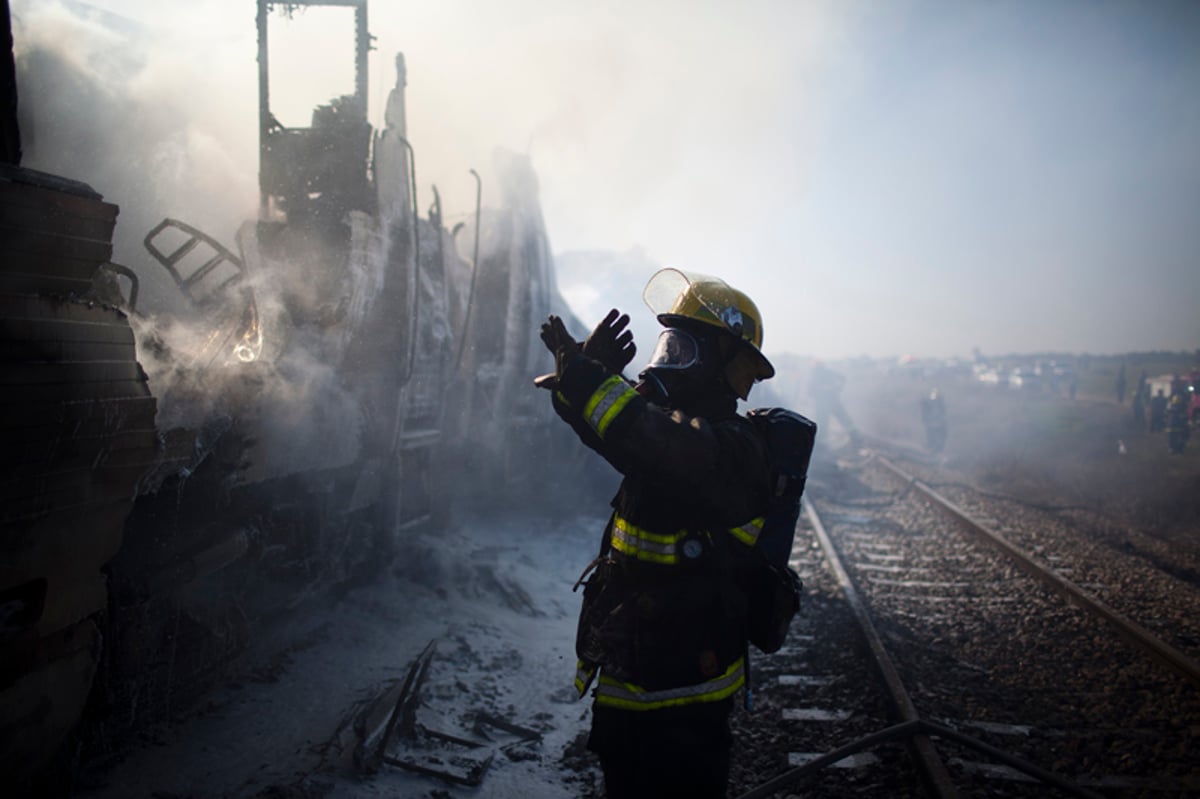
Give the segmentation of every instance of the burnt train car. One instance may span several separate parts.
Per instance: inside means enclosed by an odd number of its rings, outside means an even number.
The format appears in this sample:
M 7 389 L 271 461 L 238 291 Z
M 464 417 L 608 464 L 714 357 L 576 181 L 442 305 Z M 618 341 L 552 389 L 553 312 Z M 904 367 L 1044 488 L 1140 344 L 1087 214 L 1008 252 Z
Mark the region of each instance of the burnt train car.
M 443 524 L 452 505 L 525 499 L 547 480 L 586 480 L 539 468 L 570 445 L 530 380 L 549 364 L 535 332 L 547 313 L 570 314 L 558 294 L 532 167 L 526 157 L 498 155 L 499 204 L 484 209 L 479 191 L 474 219 L 447 231 L 437 195 L 423 218 L 417 195 L 415 154 L 406 137 L 403 56 L 380 131 L 367 123 L 367 0 L 335 0 L 355 14 L 355 93 L 314 108 L 309 128 L 284 128 L 270 112 L 267 19 L 271 10 L 328 4 L 316 0 L 276 4 L 258 1 L 260 100 L 260 212 L 226 244 L 181 220 L 165 219 L 145 234 L 147 263 L 133 270 L 111 261 L 117 207 L 83 184 L 11 165 L 0 168 L 0 331 L 4 368 L 0 604 L 4 613 L 0 684 L 0 769 L 21 779 L 43 772 L 65 743 L 94 757 L 191 704 L 232 667 L 265 624 L 320 597 L 374 577 L 404 546 L 406 531 Z M 170 307 L 142 307 L 137 284 L 148 268 L 162 270 L 178 293 Z

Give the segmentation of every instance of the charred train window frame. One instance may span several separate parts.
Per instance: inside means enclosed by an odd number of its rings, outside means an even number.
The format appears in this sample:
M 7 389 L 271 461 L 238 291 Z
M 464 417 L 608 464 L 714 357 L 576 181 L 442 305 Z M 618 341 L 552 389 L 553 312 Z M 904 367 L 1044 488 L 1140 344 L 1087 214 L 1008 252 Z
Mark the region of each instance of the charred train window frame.
M 345 213 L 352 210 L 372 212 L 374 200 L 366 167 L 370 160 L 372 130 L 368 120 L 368 59 L 372 39 L 367 26 L 367 0 L 289 0 L 285 2 L 258 0 L 257 17 L 259 85 L 260 183 L 260 218 L 266 221 L 283 214 L 290 224 L 310 220 L 328 225 L 340 224 Z M 314 110 L 312 126 L 306 128 L 284 127 L 275 117 L 270 108 L 269 41 L 268 16 L 276 8 L 290 15 L 294 10 L 314 7 L 353 8 L 355 17 L 355 95 L 338 97 Z M 363 169 L 344 169 L 347 160 L 362 162 Z

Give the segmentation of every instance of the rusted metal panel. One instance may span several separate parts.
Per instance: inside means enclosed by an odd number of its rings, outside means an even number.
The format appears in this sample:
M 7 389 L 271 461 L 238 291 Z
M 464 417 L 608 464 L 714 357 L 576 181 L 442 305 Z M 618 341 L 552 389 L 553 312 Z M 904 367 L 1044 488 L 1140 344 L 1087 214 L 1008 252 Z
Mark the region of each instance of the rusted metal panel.
M 26 523 L 12 523 L 0 544 L 3 559 L 0 563 L 0 589 L 8 588 L 62 569 L 62 564 L 69 564 L 72 571 L 83 571 L 90 565 L 99 573 L 93 564 L 102 563 L 111 558 L 120 542 L 121 529 L 133 501 L 132 497 L 124 497 L 116 501 L 58 508 Z
M 63 435 L 59 430 L 57 437 L 47 440 L 47 431 L 41 428 L 36 435 L 24 442 L 19 442 L 7 435 L 2 439 L 7 446 L 0 452 L 0 469 L 17 467 L 53 469 L 61 471 L 93 467 L 97 462 L 116 463 L 116 458 L 129 457 L 127 453 L 138 451 L 143 453 L 140 457 L 146 459 L 146 452 L 153 459 L 157 444 L 157 432 L 152 428 L 140 430 L 124 430 L 119 433 L 87 436 Z
M 91 289 L 92 281 L 84 278 L 62 277 L 40 273 L 13 273 L 0 270 L 0 291 L 39 293 L 66 295 L 72 294 L 81 295 Z
M 112 245 L 109 240 L 78 238 L 4 226 L 0 226 L 0 254 L 0 267 L 6 267 L 12 261 L 11 256 L 22 254 L 49 256 L 54 258 L 75 259 L 94 262 L 97 266 L 111 259 Z
M 56 510 L 68 510 L 88 505 L 132 498 L 138 481 L 155 462 L 152 457 L 137 462 L 62 473 L 23 475 L 17 478 L 0 482 L 0 503 L 4 508 L 0 520 L 4 524 L 19 523 Z
M 128 323 L 96 322 L 46 317 L 40 318 L 17 318 L 0 316 L 0 335 L 6 343 L 14 347 L 47 343 L 60 343 L 65 344 L 73 342 L 110 343 L 132 346 L 136 343 L 134 334 Z
M 38 327 L 23 327 L 21 322 L 27 322 L 52 326 L 44 330 L 44 337 L 88 338 L 92 340 L 133 341 L 133 334 L 126 315 L 117 309 L 93 302 L 60 298 L 10 293 L 0 293 L 0 335 L 12 339 L 25 337 L 24 330 L 35 331 L 27 335 L 33 338 L 40 338 Z M 68 328 L 60 329 L 52 325 L 64 322 L 88 323 L 97 328 L 79 328 L 79 334 L 74 336 Z M 100 326 L 109 327 L 113 335 L 102 339 L 97 336 Z
M 5 389 L 5 406 L 8 402 L 25 403 L 47 403 L 97 399 L 114 399 L 149 395 L 146 379 L 105 382 L 46 384 L 29 384 L 10 386 Z
M 0 277 L 13 284 L 23 276 L 38 276 L 49 279 L 83 281 L 90 283 L 100 265 L 109 259 L 102 249 L 83 255 L 58 251 L 32 251 L 25 249 L 8 248 L 7 243 L 0 241 L 0 245 L 7 248 L 0 252 Z M 43 293 L 55 290 L 51 283 L 27 293 Z M 28 290 L 16 288 L 7 288 L 13 292 L 27 292 Z
M 79 721 L 95 672 L 101 638 L 99 628 L 89 620 L 64 631 L 50 640 L 43 639 L 24 649 L 24 659 L 13 663 L 10 673 L 14 681 L 0 685 L 0 718 L 23 721 L 17 734 L 7 734 L 0 738 L 0 763 L 6 764 L 6 777 L 15 779 L 35 772 L 49 761 L 57 744 Z
M 34 634 L 41 636 L 48 635 L 78 623 L 103 610 L 107 604 L 107 579 L 102 572 L 82 569 L 73 571 L 64 570 L 48 573 L 46 600 L 41 616 L 33 630 Z M 121 532 L 119 524 L 107 535 L 88 538 L 87 543 L 101 542 L 107 546 L 87 546 L 89 552 L 106 552 L 109 559 L 119 546 Z M 64 554 L 60 554 L 58 564 L 63 563 Z
M 78 192 L 67 192 L 35 185 L 27 180 L 2 179 L 7 176 L 0 173 L 0 218 L 3 218 L 5 206 L 15 205 L 40 210 L 50 215 L 59 214 L 110 221 L 115 221 L 119 212 L 119 206 L 82 195 Z
M 114 436 L 111 445 L 105 439 L 92 439 L 85 441 L 92 446 L 75 450 L 73 440 L 49 442 L 55 450 L 37 471 L 37 478 L 65 478 L 74 472 L 153 465 L 158 459 L 156 436 L 143 432 L 128 434 L 122 438 Z M 0 479 L 0 491 L 4 491 L 5 487 L 33 478 L 27 468 Z
M 82 183 L 0 164 L 0 592 L 17 613 L 7 615 L 0 656 L 0 713 L 10 734 L 0 736 L 0 773 L 19 776 L 42 768 L 81 716 L 98 662 L 101 635 L 91 617 L 107 608 L 108 592 L 103 568 L 118 552 L 140 480 L 162 458 L 154 425 L 156 404 L 137 359 L 134 333 L 125 314 L 103 304 L 63 298 L 67 292 L 87 292 L 100 266 L 112 257 L 111 235 L 119 211 Z
M 0 374 L 0 386 L 10 387 L 106 382 L 139 381 L 145 377 L 137 361 L 77 361 L 55 362 L 26 361 L 8 364 Z
M 0 340 L 0 364 L 19 363 L 33 361 L 58 363 L 108 361 L 127 361 L 136 359 L 136 347 L 133 342 L 119 343 L 100 341 L 73 341 L 56 339 L 37 341 L 19 340 L 15 341 L 5 338 Z
M 21 203 L 5 202 L 5 196 L 0 192 L 0 227 L 36 231 L 63 236 L 106 241 L 110 240 L 115 227 L 115 217 L 101 216 L 83 216 L 58 209 L 49 214 L 45 208 L 40 208 Z
M 147 394 L 139 396 L 108 399 L 90 398 L 84 400 L 54 404 L 36 402 L 22 403 L 11 401 L 0 402 L 0 431 L 4 431 L 2 441 L 31 441 L 33 436 L 41 437 L 44 433 L 33 433 L 45 427 L 67 436 L 110 434 L 126 429 L 141 429 L 153 426 L 156 413 L 156 400 Z M 48 429 L 44 434 L 48 439 L 53 433 Z

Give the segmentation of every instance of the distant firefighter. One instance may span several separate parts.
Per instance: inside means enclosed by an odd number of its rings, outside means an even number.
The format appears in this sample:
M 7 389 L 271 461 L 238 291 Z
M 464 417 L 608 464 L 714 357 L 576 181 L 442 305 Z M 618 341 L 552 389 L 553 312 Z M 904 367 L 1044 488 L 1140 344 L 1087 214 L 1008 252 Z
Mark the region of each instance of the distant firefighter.
M 936 387 L 930 393 L 921 399 L 921 417 L 926 430 L 927 448 L 934 453 L 939 453 L 943 450 L 948 432 L 947 427 L 946 411 L 944 399 Z
M 1168 401 L 1161 387 L 1155 391 L 1149 402 L 1150 413 L 1149 424 L 1149 432 L 1154 433 L 1164 431 Z
M 1165 430 L 1167 438 L 1168 450 L 1171 454 L 1182 454 L 1190 435 L 1190 430 L 1187 415 L 1187 402 L 1185 394 L 1177 393 L 1170 398 L 1166 411 Z
M 1149 397 L 1148 387 L 1146 383 L 1146 376 L 1144 370 L 1134 391 L 1131 402 L 1132 408 L 1132 412 L 1135 423 L 1140 426 L 1145 425 L 1146 421 L 1145 415 L 1146 407 L 1146 401 Z
M 820 361 L 815 360 L 809 380 L 808 393 L 813 400 L 814 416 L 818 429 L 827 429 L 829 416 L 835 417 L 849 436 L 852 445 L 856 445 L 858 440 L 857 430 L 841 402 L 841 394 L 846 379 L 839 373 Z

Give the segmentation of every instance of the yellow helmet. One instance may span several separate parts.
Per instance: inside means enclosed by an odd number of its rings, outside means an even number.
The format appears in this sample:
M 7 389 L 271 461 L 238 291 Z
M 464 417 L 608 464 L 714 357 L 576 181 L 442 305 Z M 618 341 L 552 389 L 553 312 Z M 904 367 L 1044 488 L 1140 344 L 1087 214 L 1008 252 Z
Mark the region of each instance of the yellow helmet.
M 744 345 L 726 367 L 726 375 L 737 394 L 743 399 L 747 398 L 750 388 L 755 381 L 773 377 L 776 371 L 761 351 L 763 336 L 761 316 L 756 306 L 748 296 L 717 278 L 666 267 L 653 275 L 644 289 L 643 299 L 662 325 L 671 327 L 687 321 L 696 322 L 722 330 L 732 335 Z

